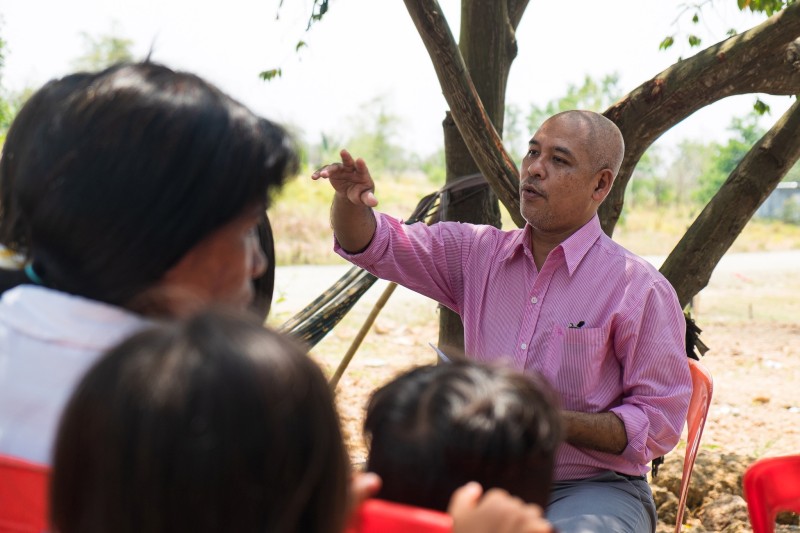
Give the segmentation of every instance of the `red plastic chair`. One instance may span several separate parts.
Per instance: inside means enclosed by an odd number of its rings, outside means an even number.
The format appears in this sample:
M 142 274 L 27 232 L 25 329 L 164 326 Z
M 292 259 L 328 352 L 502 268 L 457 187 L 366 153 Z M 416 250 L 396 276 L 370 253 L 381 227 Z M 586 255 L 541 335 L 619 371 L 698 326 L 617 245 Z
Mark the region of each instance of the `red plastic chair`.
M 775 523 L 777 512 L 788 511 L 800 513 L 800 455 L 764 458 L 757 461 L 748 467 L 743 476 L 743 490 L 747 505 L 751 524 L 754 533 L 773 533 L 775 529 Z
M 347 533 L 450 533 L 452 529 L 452 520 L 449 514 L 424 508 L 405 505 L 378 499 L 370 499 L 361 505 L 353 521 L 347 529 Z
M 8 456 L 0 455 L 0 533 L 40 533 L 48 529 L 47 523 L 48 511 L 47 499 L 49 468 L 44 466 Z
M 691 476 L 712 397 L 713 391 L 713 379 L 709 371 L 700 363 L 692 359 L 688 359 L 693 388 L 687 418 L 688 435 L 679 495 L 679 502 L 676 519 L 675 533 L 681 533 L 683 519 Z

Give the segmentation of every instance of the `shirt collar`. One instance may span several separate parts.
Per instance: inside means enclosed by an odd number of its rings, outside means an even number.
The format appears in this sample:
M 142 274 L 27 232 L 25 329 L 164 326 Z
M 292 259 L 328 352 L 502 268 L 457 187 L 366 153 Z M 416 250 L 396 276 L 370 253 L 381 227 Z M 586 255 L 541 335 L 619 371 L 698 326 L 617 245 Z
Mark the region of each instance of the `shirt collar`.
M 530 235 L 531 227 L 527 222 L 522 230 L 517 230 L 515 238 L 511 242 L 503 255 L 499 257 L 499 261 L 505 261 L 511 259 L 518 251 L 522 252 L 526 252 L 532 256 L 532 251 L 530 245 L 531 239 Z
M 577 268 L 583 258 L 601 235 L 602 231 L 598 215 L 596 213 L 592 219 L 561 243 L 557 248 L 561 248 L 565 258 L 569 275 L 571 276 Z M 500 261 L 504 261 L 513 257 L 516 252 L 520 251 L 527 252 L 532 258 L 531 241 L 531 226 L 527 223 L 522 231 L 518 231 L 516 237 L 511 243 L 506 253 L 500 257 Z
M 598 215 L 596 213 L 593 218 L 559 245 L 562 248 L 570 277 L 575 271 L 582 260 L 601 235 L 602 231 Z

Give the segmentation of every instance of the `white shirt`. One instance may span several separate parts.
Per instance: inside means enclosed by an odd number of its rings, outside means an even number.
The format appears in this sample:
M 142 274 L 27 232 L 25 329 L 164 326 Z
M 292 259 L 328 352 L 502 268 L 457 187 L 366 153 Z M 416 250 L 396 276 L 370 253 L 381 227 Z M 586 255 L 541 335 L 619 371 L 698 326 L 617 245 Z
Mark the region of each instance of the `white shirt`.
M 121 308 L 37 286 L 23 285 L 7 291 L 0 300 L 0 453 L 50 465 L 52 448 L 61 412 L 77 382 L 102 353 L 147 324 L 145 319 Z

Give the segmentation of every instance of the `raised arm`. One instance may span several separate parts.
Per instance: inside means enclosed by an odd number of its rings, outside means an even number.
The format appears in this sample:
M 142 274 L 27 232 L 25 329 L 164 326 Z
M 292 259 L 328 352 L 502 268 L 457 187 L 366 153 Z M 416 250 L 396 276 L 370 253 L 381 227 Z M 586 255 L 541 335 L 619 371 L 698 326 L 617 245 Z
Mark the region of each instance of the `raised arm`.
M 331 210 L 331 225 L 340 246 L 349 253 L 358 253 L 366 248 L 374 236 L 376 225 L 372 208 L 377 206 L 378 202 L 374 194 L 374 184 L 364 160 L 360 158 L 354 160 L 347 150 L 340 151 L 342 161 L 325 166 L 312 173 L 312 179 L 317 180 L 321 178 L 328 179 L 335 192 Z

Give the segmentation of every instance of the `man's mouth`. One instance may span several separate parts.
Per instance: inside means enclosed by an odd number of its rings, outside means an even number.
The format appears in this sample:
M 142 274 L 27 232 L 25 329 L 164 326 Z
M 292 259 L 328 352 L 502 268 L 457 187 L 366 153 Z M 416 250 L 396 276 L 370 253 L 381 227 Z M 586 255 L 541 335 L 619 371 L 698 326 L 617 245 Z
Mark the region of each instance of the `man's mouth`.
M 529 183 L 524 183 L 521 187 L 521 195 L 525 198 L 533 198 L 537 197 L 546 198 L 546 194 L 541 190 L 533 185 Z

